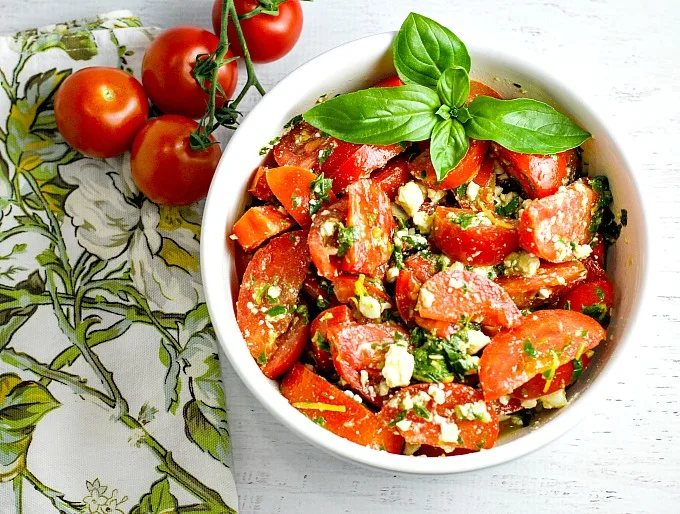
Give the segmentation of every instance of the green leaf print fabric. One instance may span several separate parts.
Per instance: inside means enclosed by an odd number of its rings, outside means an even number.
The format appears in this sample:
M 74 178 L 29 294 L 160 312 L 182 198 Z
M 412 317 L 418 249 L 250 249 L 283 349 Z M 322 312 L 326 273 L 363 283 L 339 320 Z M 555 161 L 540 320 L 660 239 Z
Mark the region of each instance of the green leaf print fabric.
M 0 512 L 23 514 L 138 514 L 190 512 L 235 513 L 237 506 L 227 419 L 215 336 L 204 301 L 198 259 L 202 204 L 180 207 L 158 206 L 142 196 L 130 176 L 129 155 L 103 160 L 86 158 L 65 144 L 56 127 L 53 109 L 54 95 L 68 75 L 86 66 L 116 66 L 138 76 L 144 50 L 157 31 L 127 12 L 120 11 L 90 19 L 65 23 L 0 38 Z

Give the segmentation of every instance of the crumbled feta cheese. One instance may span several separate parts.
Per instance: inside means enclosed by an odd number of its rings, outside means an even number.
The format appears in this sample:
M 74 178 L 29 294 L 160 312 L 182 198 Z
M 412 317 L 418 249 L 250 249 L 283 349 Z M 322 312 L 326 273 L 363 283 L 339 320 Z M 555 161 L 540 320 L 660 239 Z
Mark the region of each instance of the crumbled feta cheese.
M 386 274 L 386 278 L 387 282 L 391 283 L 395 282 L 399 274 L 400 270 L 396 267 L 391 267 L 387 270 Z
M 382 374 L 388 387 L 400 387 L 409 386 L 414 369 L 414 356 L 408 352 L 408 348 L 405 345 L 397 343 L 392 343 L 389 347 L 385 359 L 385 364 L 382 370 Z
M 385 381 L 386 380 L 382 380 L 379 384 L 378 389 L 378 394 L 381 396 L 387 396 L 389 393 L 389 387 Z
M 460 420 L 479 420 L 484 423 L 488 423 L 491 421 L 491 417 L 487 409 L 486 403 L 482 400 L 479 401 L 456 405 L 454 408 L 456 415 Z
M 477 353 L 487 345 L 491 340 L 488 336 L 481 331 L 477 330 L 470 329 L 467 331 L 468 341 L 465 350 L 469 355 L 473 355 Z
M 505 259 L 503 264 L 505 268 L 505 275 L 518 275 L 531 276 L 535 275 L 540 267 L 540 259 L 532 253 L 521 250 L 520 251 L 510 253 Z
M 477 213 L 474 215 L 464 214 L 464 218 L 454 212 L 449 212 L 446 217 L 448 221 L 458 224 L 464 225 L 466 228 L 484 226 L 491 226 L 494 224 L 492 222 L 483 212 Z
M 522 408 L 528 409 L 535 408 L 537 405 L 537 400 L 533 399 L 534 400 L 522 400 L 521 403 Z
M 433 215 L 429 215 L 424 211 L 417 211 L 413 216 L 413 220 L 414 224 L 418 230 L 422 233 L 430 233 L 432 228 L 434 217 Z
M 367 295 L 362 295 L 359 301 L 359 310 L 364 317 L 371 319 L 375 319 L 380 318 L 382 311 L 381 305 L 379 301 L 372 297 Z
M 404 446 L 403 453 L 405 455 L 411 456 L 413 455 L 420 449 L 421 445 L 419 444 L 414 444 L 406 442 Z
M 405 410 L 411 410 L 413 407 L 413 402 L 412 397 L 408 394 L 406 394 L 402 400 L 401 407 Z
M 554 247 L 558 261 L 563 261 L 567 259 L 571 253 L 571 249 L 565 242 L 561 240 L 556 240 L 558 241 L 553 241 Z
M 436 190 L 427 188 L 427 195 L 430 200 L 433 204 L 437 204 L 439 202 L 446 196 L 447 192 L 444 190 Z
M 467 184 L 466 194 L 470 200 L 474 201 L 477 197 L 480 190 L 480 186 L 474 182 L 471 182 Z
M 450 265 L 446 268 L 449 269 L 460 271 L 464 271 L 466 269 L 464 264 L 462 262 L 456 261 L 457 262 L 450 263 Z
M 404 220 L 408 218 L 408 216 L 404 211 L 398 204 L 392 202 L 391 207 L 391 212 L 393 216 L 397 218 L 404 219 Z
M 510 400 L 510 396 L 506 395 L 504 395 L 498 398 L 499 402 L 503 405 L 506 406 L 509 404 Z
M 581 245 L 576 245 L 573 251 L 574 258 L 579 259 L 584 259 L 590 256 L 592 252 L 592 247 L 588 244 Z
M 368 384 L 369 375 L 368 377 L 368 372 L 365 370 L 360 370 L 360 382 L 363 388 L 364 387 Z
M 420 293 L 421 303 L 425 308 L 429 308 L 432 306 L 435 299 L 435 295 L 431 292 L 425 288 L 421 288 Z
M 539 398 L 544 408 L 547 409 L 561 408 L 567 405 L 567 401 L 565 389 L 560 389 L 550 394 L 543 396 Z
M 440 431 L 441 431 L 439 439 L 443 442 L 448 443 L 454 443 L 458 441 L 460 434 L 460 430 L 455 422 L 443 422 L 440 426 Z
M 497 278 L 497 274 L 496 269 L 492 266 L 474 266 L 471 271 L 481 276 L 490 280 L 493 280 Z
M 431 397 L 427 392 L 423 391 L 419 391 L 416 395 L 412 397 L 412 400 L 414 405 L 424 406 L 429 403 L 432 398 Z
M 540 290 L 539 288 L 538 294 L 539 298 L 546 299 L 548 299 L 551 295 L 551 290 L 546 288 L 541 288 Z
M 268 288 L 267 293 L 268 296 L 275 299 L 279 297 L 281 293 L 281 288 L 275 285 L 273 285 Z
M 328 220 L 330 221 L 326 221 L 321 225 L 320 230 L 320 232 L 321 236 L 326 237 L 330 237 L 335 233 L 336 227 L 337 226 L 336 222 L 332 221 Z
M 346 396 L 354 400 L 359 403 L 362 403 L 362 397 L 357 394 L 356 394 L 350 390 L 347 390 L 343 391 Z
M 397 428 L 398 428 L 403 431 L 408 431 L 412 425 L 412 421 L 407 419 L 404 419 L 396 423 Z
M 432 398 L 435 403 L 440 405 L 444 403 L 446 398 L 445 393 L 442 387 L 436 384 L 431 384 L 428 389 L 428 393 Z
M 413 181 L 410 181 L 399 188 L 398 195 L 396 201 L 404 210 L 408 216 L 412 217 L 419 209 L 425 200 L 423 192 L 417 183 Z
M 238 240 L 238 236 L 236 234 L 232 234 L 228 237 L 232 240 L 236 241 Z

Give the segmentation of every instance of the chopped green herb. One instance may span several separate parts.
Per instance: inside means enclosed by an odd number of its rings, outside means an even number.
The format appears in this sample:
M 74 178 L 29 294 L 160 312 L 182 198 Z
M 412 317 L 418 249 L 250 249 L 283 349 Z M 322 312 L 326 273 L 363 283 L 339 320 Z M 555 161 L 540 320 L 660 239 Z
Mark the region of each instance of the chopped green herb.
M 321 332 L 317 330 L 313 336 L 312 339 L 313 344 L 320 350 L 323 351 L 330 352 L 331 350 L 330 346 L 326 339 Z
M 606 304 L 602 303 L 598 303 L 582 307 L 581 312 L 593 318 L 603 324 L 606 324 L 609 320 L 609 310 Z
M 281 305 L 277 305 L 273 307 L 266 311 L 266 316 L 272 318 L 285 314 L 286 314 L 287 310 L 287 308 Z
M 571 381 L 573 382 L 577 380 L 580 376 L 584 369 L 583 363 L 581 358 L 573 360 L 573 369 L 571 377 Z
M 338 228 L 338 251 L 337 255 L 340 257 L 344 256 L 349 250 L 353 244 L 361 238 L 361 230 L 357 227 L 346 227 L 339 223 Z
M 320 277 L 319 281 L 319 285 L 322 290 L 327 294 L 331 296 L 335 295 L 333 285 L 331 281 Z
M 266 364 L 268 359 L 267 358 L 266 354 L 263 350 L 258 356 L 257 361 L 259 365 L 264 365 Z
M 300 304 L 295 306 L 292 312 L 295 314 L 299 316 L 303 319 L 305 323 L 309 323 L 309 312 L 307 306 L 303 304 Z
M 317 416 L 317 417 L 313 419 L 313 422 L 322 427 L 325 427 L 326 423 L 326 422 L 325 418 L 321 416 Z
M 605 293 L 604 292 L 601 288 L 597 287 L 595 288 L 595 292 L 597 296 L 600 301 L 603 301 L 605 297 Z
M 288 129 L 293 127 L 298 124 L 303 120 L 303 115 L 299 114 L 290 119 L 284 126 L 283 129 Z
M 319 166 L 323 166 L 323 165 L 327 160 L 333 152 L 334 148 L 333 146 L 327 146 L 320 151 L 318 156 L 318 160 Z
M 620 221 L 622 226 L 627 226 L 628 220 L 628 213 L 626 209 L 621 209 L 620 214 Z
M 379 448 L 380 451 L 386 451 L 386 447 L 384 445 L 380 445 Z
M 416 416 L 426 420 L 430 420 L 431 416 L 430 412 L 424 407 L 422 405 L 416 404 L 413 408 L 414 413 Z
M 467 192 L 468 183 L 464 183 L 459 186 L 455 189 L 455 195 L 459 198 L 466 196 Z
M 533 358 L 535 358 L 539 355 L 537 351 L 534 347 L 529 339 L 524 340 L 523 348 L 524 352 L 528 355 Z
M 316 305 L 320 310 L 324 310 L 328 308 L 329 308 L 330 304 L 328 300 L 326 300 L 323 296 L 319 295 L 316 300 Z
M 314 215 L 320 209 L 322 204 L 330 201 L 329 193 L 331 192 L 333 183 L 332 179 L 325 178 L 323 173 L 322 173 L 310 183 L 311 198 L 309 203 L 310 215 Z
M 472 361 L 462 348 L 467 339 L 467 327 L 447 339 L 440 338 L 418 327 L 411 332 L 411 342 L 413 346 L 414 366 L 413 378 L 423 382 L 449 382 L 453 380 L 463 380 L 466 374 L 472 367 Z
M 571 310 L 571 303 L 570 301 L 566 301 L 564 305 L 564 309 L 567 310 Z
M 460 213 L 453 216 L 448 217 L 449 221 L 455 224 L 460 225 L 463 230 L 467 229 L 474 224 L 477 218 L 477 214 L 467 213 Z
M 519 196 L 515 195 L 508 203 L 504 205 L 499 205 L 501 204 L 495 206 L 495 211 L 498 215 L 506 217 L 512 217 L 516 214 L 519 209 L 521 204 Z
M 292 205 L 294 208 L 298 208 L 301 204 L 301 199 L 297 194 L 293 194 L 291 197 L 291 201 Z
M 581 331 L 580 336 L 583 338 L 587 337 L 588 333 L 588 331 L 584 329 L 584 330 Z
M 280 137 L 275 137 L 275 138 L 271 140 L 268 144 L 264 146 L 260 149 L 259 154 L 261 156 L 265 155 L 280 141 Z
M 405 419 L 408 414 L 408 410 L 403 410 L 399 412 L 398 412 L 392 422 L 390 422 L 388 426 L 394 426 L 401 421 Z
M 552 368 L 547 370 L 542 373 L 543 378 L 547 380 L 552 380 L 552 379 L 554 376 L 555 371 Z

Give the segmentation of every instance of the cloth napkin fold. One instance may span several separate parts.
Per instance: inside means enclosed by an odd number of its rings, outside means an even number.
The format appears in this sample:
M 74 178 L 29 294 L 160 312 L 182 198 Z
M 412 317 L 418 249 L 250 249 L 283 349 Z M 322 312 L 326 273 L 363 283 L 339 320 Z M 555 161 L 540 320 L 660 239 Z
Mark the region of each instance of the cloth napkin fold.
M 0 512 L 23 514 L 236 512 L 237 502 L 216 340 L 203 298 L 198 258 L 202 203 L 180 208 L 156 205 L 141 195 L 131 178 L 128 156 L 104 160 L 85 158 L 65 143 L 57 131 L 53 110 L 54 93 L 62 82 L 79 68 L 99 65 L 120 67 L 138 76 L 144 50 L 156 32 L 127 11 L 119 11 L 94 18 L 59 24 L 0 39 Z

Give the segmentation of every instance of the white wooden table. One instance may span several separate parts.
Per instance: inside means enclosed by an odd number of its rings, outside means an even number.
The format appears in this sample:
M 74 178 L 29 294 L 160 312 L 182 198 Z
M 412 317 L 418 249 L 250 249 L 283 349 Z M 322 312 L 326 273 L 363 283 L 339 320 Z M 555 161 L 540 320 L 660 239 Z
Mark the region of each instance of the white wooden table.
M 430 0 L 417 2 L 405 0 L 317 0 L 304 6 L 305 26 L 301 41 L 291 54 L 277 63 L 258 67 L 259 78 L 269 88 L 298 65 L 325 50 L 361 36 L 396 29 L 409 11 L 415 9 L 448 25 L 466 42 L 478 42 L 531 55 L 562 79 L 572 83 L 612 119 L 627 145 L 638 174 L 646 184 L 649 208 L 655 213 L 653 296 L 646 299 L 650 315 L 646 327 L 596 412 L 563 438 L 536 453 L 506 465 L 479 472 L 441 478 L 420 478 L 386 475 L 352 466 L 323 455 L 276 422 L 246 390 L 224 359 L 224 370 L 241 507 L 243 513 L 355 513 L 532 512 L 680 513 L 680 226 L 680 100 L 680 4 L 675 0 L 499 0 L 470 1 Z M 113 9 L 131 8 L 147 23 L 162 26 L 189 24 L 210 27 L 211 0 L 32 0 L 1 0 L 0 5 L 0 34 Z M 243 106 L 245 111 L 257 102 L 254 96 Z

